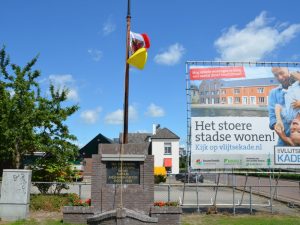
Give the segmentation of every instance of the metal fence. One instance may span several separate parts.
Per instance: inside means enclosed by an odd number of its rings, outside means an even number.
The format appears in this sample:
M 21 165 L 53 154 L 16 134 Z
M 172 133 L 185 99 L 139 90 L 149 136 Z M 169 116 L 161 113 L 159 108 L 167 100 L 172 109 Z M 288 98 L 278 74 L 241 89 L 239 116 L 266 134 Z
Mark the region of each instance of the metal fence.
M 251 214 L 256 211 L 267 211 L 272 213 L 293 208 L 299 209 L 300 203 L 300 185 L 299 181 L 280 180 L 257 177 L 250 177 L 230 175 L 226 174 L 221 176 L 209 174 L 204 174 L 204 179 L 202 183 L 197 181 L 193 183 L 182 182 L 175 179 L 175 176 L 170 175 L 165 183 L 155 184 L 154 201 L 177 202 L 185 209 L 192 209 L 198 211 L 208 211 L 213 208 L 230 210 L 234 214 L 242 210 Z M 32 182 L 31 194 L 36 194 L 40 193 L 37 185 L 41 184 L 50 185 L 48 193 L 54 193 L 59 185 L 65 186 L 68 189 L 62 189 L 60 193 L 77 193 L 83 199 L 91 198 L 91 184 L 89 180 L 88 182 L 61 183 L 39 182 Z

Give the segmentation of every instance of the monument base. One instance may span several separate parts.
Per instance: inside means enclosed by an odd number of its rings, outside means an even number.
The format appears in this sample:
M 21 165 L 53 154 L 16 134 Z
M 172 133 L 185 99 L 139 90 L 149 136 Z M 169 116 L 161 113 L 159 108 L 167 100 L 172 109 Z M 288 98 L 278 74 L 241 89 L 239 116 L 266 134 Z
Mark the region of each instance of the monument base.
M 153 218 L 146 215 L 142 213 L 136 212 L 132 210 L 124 208 L 117 208 L 117 209 L 94 215 L 94 216 L 87 218 L 87 224 L 92 225 L 100 225 L 104 224 L 115 225 L 134 225 L 153 224 L 153 223 L 157 224 L 158 220 L 157 218 Z
M 150 212 L 150 216 L 143 213 L 144 212 L 139 212 L 125 208 L 119 208 L 101 213 L 97 211 L 94 207 L 72 206 L 65 206 L 63 212 L 63 219 L 64 223 L 84 224 L 95 225 L 141 225 L 146 224 L 161 225 L 177 225 L 181 224 L 181 217 L 182 211 L 181 207 L 152 207 Z
M 25 204 L 16 204 L 0 203 L 0 216 L 1 220 L 6 221 L 14 221 L 23 219 L 27 219 L 27 218 L 29 214 L 29 204 L 23 205 Z

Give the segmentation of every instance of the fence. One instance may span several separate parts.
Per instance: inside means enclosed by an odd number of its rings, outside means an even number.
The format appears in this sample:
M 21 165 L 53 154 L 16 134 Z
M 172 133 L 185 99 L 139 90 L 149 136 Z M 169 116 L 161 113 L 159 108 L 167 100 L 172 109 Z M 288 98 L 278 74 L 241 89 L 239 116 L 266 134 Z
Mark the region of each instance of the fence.
M 234 215 L 239 210 L 245 210 L 251 214 L 255 211 L 268 211 L 272 214 L 279 206 L 300 207 L 300 185 L 299 181 L 275 180 L 269 178 L 237 176 L 228 176 L 228 174 L 220 176 L 204 175 L 203 183 L 196 181 L 196 183 L 187 183 L 176 180 L 174 176 L 169 176 L 166 183 L 155 185 L 154 201 L 174 201 L 179 202 L 184 209 L 193 209 L 199 211 L 208 210 L 213 207 L 231 210 Z M 56 185 L 66 185 L 69 189 L 63 189 L 60 193 L 77 193 L 83 200 L 91 197 L 91 182 L 60 183 L 40 182 L 32 182 L 31 194 L 41 193 L 36 186 L 39 184 L 46 184 L 50 186 L 49 193 L 54 193 Z

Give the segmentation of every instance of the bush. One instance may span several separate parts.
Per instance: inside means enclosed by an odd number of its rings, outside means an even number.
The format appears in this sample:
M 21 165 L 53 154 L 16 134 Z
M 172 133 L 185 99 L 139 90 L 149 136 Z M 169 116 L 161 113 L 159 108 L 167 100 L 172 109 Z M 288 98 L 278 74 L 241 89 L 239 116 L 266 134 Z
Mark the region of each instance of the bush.
M 53 194 L 46 195 L 39 194 L 35 195 L 31 195 L 30 205 L 30 209 L 36 211 L 40 210 L 47 211 L 61 211 L 61 208 L 66 205 L 70 202 L 69 194 L 57 195 L 51 195 Z
M 31 195 L 30 209 L 36 211 L 40 210 L 53 212 L 54 211 L 61 211 L 62 206 L 87 206 L 91 205 L 91 199 L 81 200 L 78 195 L 74 193 L 69 193 L 71 194 L 64 194 L 56 195 L 50 194 L 42 195 L 44 194 Z
M 166 176 L 162 175 L 154 175 L 154 183 L 157 184 L 164 182 L 166 182 Z
M 154 206 L 160 206 L 158 207 L 169 206 L 175 206 L 175 207 L 179 206 L 179 203 L 177 202 L 170 202 L 156 201 L 158 202 L 154 202 Z
M 72 177 L 74 174 L 74 172 L 68 162 L 61 162 L 57 161 L 53 158 L 49 158 L 45 159 L 43 158 L 41 159 L 37 160 L 33 166 L 31 167 L 32 171 L 32 180 L 40 183 L 34 183 L 33 181 L 34 184 L 39 190 L 42 194 L 46 194 L 49 193 L 49 190 L 52 185 L 54 186 L 53 194 L 60 194 L 60 192 L 64 189 L 69 189 L 69 186 L 64 183 L 68 182 L 73 182 Z M 42 183 L 44 182 L 49 182 L 47 183 Z M 54 184 L 50 183 L 52 182 L 56 184 Z
M 77 194 L 71 193 L 73 194 L 69 194 L 69 201 L 67 205 L 70 206 L 90 206 L 91 204 L 91 199 L 81 200 Z

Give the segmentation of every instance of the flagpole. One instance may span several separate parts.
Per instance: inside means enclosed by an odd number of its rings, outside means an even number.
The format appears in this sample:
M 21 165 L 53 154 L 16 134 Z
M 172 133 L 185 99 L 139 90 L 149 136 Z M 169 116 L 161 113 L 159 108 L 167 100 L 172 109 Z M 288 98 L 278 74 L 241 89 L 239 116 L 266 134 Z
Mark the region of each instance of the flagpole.
M 131 21 L 130 8 L 130 0 L 128 0 L 127 9 L 127 18 L 126 16 L 127 24 L 126 43 L 126 59 L 125 78 L 125 84 L 124 103 L 124 107 L 123 122 L 124 120 L 123 134 L 122 143 L 124 144 L 128 143 L 128 110 L 129 82 L 129 65 L 127 62 L 127 61 L 129 57 L 129 52 L 130 34 L 130 25 Z

